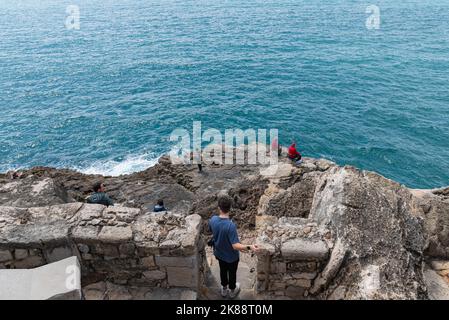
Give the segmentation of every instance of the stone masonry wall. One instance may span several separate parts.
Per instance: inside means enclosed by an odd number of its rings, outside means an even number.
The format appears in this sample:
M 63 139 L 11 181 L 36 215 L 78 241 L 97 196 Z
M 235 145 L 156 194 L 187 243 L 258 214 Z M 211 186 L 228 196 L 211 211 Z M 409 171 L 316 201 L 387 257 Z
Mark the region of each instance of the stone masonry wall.
M 108 281 L 118 284 L 126 285 L 158 287 L 177 287 L 198 290 L 200 279 L 200 268 L 203 263 L 202 244 L 199 236 L 201 217 L 195 214 L 187 216 L 174 213 L 145 213 L 138 209 L 121 207 L 105 207 L 101 205 L 74 203 L 69 204 L 32 208 L 0 207 L 0 268 L 32 268 L 60 260 L 70 256 L 78 256 L 81 264 L 82 286 L 98 281 Z
M 285 297 L 295 299 L 303 299 L 309 296 L 315 280 L 326 266 L 329 256 L 329 244 L 321 239 L 326 237 L 326 233 L 321 230 L 317 229 L 316 225 L 300 218 L 278 218 L 270 216 L 262 216 L 258 218 L 259 240 L 262 249 L 257 255 L 258 262 L 257 266 L 256 289 L 257 293 L 272 296 Z

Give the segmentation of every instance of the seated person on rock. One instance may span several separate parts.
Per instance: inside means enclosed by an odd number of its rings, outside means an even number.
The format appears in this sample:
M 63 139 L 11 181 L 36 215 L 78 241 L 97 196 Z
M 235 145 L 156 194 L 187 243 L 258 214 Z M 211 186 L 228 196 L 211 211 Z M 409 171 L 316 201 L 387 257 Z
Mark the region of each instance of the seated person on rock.
M 164 205 L 164 203 L 162 199 L 160 199 L 156 202 L 158 203 L 154 206 L 153 212 L 158 212 L 167 211 L 167 210 Z
M 105 187 L 103 183 L 99 182 L 98 182 L 94 184 L 93 189 L 94 193 L 90 196 L 87 199 L 87 203 L 96 204 L 101 204 L 107 206 L 113 206 L 114 204 L 113 202 L 105 192 Z
M 23 172 L 19 171 L 15 171 L 17 172 L 13 172 L 11 175 L 11 179 L 18 179 L 22 178 L 23 174 Z
M 293 142 L 288 149 L 288 158 L 293 161 L 297 164 L 300 164 L 302 161 L 302 155 L 297 151 L 296 147 L 296 143 L 294 142 Z
M 230 218 L 229 214 L 232 204 L 232 199 L 227 195 L 219 197 L 218 202 L 219 215 L 214 215 L 209 222 L 209 229 L 212 233 L 213 237 L 209 245 L 213 246 L 214 255 L 219 262 L 221 285 L 221 294 L 224 298 L 229 294 L 229 298 L 235 298 L 238 294 L 240 290 L 240 284 L 236 282 L 237 276 L 237 271 L 239 260 L 239 251 L 258 251 L 258 245 L 245 245 L 241 244 L 238 235 L 236 226 Z

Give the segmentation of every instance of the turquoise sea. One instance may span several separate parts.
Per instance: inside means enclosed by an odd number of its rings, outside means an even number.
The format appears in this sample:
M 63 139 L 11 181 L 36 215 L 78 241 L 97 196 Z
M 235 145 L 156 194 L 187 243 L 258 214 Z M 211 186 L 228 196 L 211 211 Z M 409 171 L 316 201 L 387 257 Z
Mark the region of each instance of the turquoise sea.
M 281 142 L 286 144 L 295 138 L 305 156 L 328 158 L 340 164 L 350 164 L 377 172 L 412 187 L 426 188 L 449 185 L 449 1 L 433 0 L 378 1 L 232 0 L 190 1 L 154 0 L 38 0 L 0 0 L 0 171 L 42 165 L 74 168 L 82 171 L 116 175 L 144 169 L 152 165 L 156 158 L 173 147 L 167 139 L 174 128 L 192 129 L 192 121 L 201 121 L 204 128 L 256 128 L 278 128 Z M 80 12 L 80 30 L 66 29 L 66 7 L 77 4 Z M 380 29 L 368 29 L 366 7 L 374 4 L 380 8 Z

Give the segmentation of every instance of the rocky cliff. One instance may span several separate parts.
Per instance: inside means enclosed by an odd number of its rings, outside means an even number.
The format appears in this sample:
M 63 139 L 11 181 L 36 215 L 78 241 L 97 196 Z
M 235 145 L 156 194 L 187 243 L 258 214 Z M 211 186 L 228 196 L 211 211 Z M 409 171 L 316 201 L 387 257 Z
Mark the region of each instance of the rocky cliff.
M 201 174 L 194 165 L 173 165 L 167 157 L 162 157 L 157 165 L 142 172 L 116 177 L 106 177 L 82 174 L 74 171 L 40 167 L 24 171 L 20 178 L 13 179 L 9 174 L 0 175 L 0 236 L 6 246 L 5 232 L 9 224 L 26 224 L 30 208 L 43 207 L 84 201 L 96 180 L 104 181 L 108 193 L 119 206 L 137 208 L 142 212 L 150 211 L 157 199 L 162 198 L 170 211 L 182 217 L 197 213 L 205 221 L 215 212 L 217 195 L 227 193 L 234 198 L 233 218 L 237 223 L 243 239 L 250 240 L 256 239 L 264 248 L 257 255 L 257 275 L 255 291 L 268 297 L 335 299 L 440 299 L 449 297 L 449 188 L 434 190 L 413 190 L 379 175 L 348 166 L 340 166 L 323 159 L 306 159 L 298 168 L 282 158 L 277 166 L 235 165 L 207 165 Z M 23 215 L 17 214 L 11 221 L 10 209 L 23 210 Z

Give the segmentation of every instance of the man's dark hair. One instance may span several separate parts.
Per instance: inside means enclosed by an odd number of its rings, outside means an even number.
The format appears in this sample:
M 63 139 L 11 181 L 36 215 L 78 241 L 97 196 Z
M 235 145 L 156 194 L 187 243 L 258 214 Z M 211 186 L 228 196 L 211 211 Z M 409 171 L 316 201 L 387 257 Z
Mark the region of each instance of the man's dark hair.
M 232 206 L 232 200 L 229 196 L 225 195 L 218 197 L 218 206 L 222 212 L 227 213 L 229 212 Z
M 93 186 L 93 190 L 94 192 L 98 192 L 100 190 L 103 183 L 101 182 L 96 182 Z
M 158 199 L 160 200 L 157 200 L 157 205 L 162 206 L 164 206 L 164 201 L 162 199 Z

